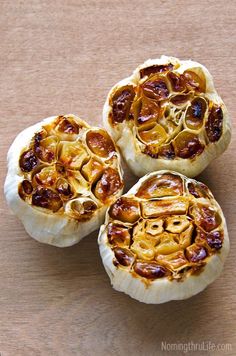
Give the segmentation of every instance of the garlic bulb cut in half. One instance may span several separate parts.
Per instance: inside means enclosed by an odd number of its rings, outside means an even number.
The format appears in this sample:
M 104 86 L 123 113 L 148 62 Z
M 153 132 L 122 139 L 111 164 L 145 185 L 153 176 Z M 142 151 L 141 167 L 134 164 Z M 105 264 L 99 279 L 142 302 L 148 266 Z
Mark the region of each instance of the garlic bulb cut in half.
M 103 113 L 104 124 L 117 143 L 128 165 L 138 177 L 155 170 L 166 169 L 177 171 L 190 177 L 194 177 L 202 172 L 211 161 L 225 151 L 231 139 L 231 126 L 227 109 L 221 98 L 216 92 L 211 74 L 202 64 L 189 60 L 182 60 L 172 57 L 162 56 L 161 58 L 147 61 L 135 69 L 132 75 L 116 84 L 110 91 L 104 106 Z
M 156 304 L 174 300 L 186 299 L 200 292 L 220 275 L 225 260 L 229 250 L 229 241 L 225 219 L 221 209 L 206 185 L 176 172 L 164 170 L 148 174 L 140 179 L 128 192 L 117 199 L 107 211 L 105 224 L 101 226 L 98 241 L 101 257 L 114 289 L 124 292 L 133 298 L 142 302 Z
M 82 238 L 98 228 L 103 223 L 106 209 L 112 203 L 122 194 L 123 186 L 123 174 L 120 163 L 120 156 L 112 139 L 104 129 L 89 126 L 86 122 L 72 114 L 63 116 L 51 117 L 22 131 L 15 139 L 8 152 L 8 171 L 5 183 L 5 193 L 7 201 L 10 207 L 23 223 L 27 233 L 38 241 L 61 247 L 69 246 L 76 243 Z

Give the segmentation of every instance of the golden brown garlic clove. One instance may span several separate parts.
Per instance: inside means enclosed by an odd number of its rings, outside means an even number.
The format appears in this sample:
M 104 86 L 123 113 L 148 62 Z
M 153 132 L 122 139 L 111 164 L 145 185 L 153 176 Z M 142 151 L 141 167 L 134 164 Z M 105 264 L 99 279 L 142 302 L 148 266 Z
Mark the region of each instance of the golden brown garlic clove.
M 31 148 L 30 150 L 24 151 L 21 155 L 19 161 L 19 165 L 22 171 L 25 172 L 30 172 L 39 164 L 38 159 L 34 153 L 34 152 Z
M 63 142 L 60 149 L 59 160 L 62 164 L 70 169 L 80 169 L 85 160 L 88 158 L 88 155 L 85 148 L 81 143 L 77 142 Z
M 37 187 L 35 192 L 33 193 L 32 198 L 32 205 L 46 209 L 48 209 L 52 211 L 52 212 L 56 212 L 61 208 L 63 204 L 62 201 L 57 193 L 49 188 Z
M 25 200 L 26 198 L 30 196 L 33 191 L 33 187 L 30 181 L 26 180 L 23 180 L 22 183 L 19 184 L 18 191 L 19 195 L 21 198 L 21 199 Z
M 178 251 L 180 248 L 178 241 L 178 234 L 174 234 L 166 232 L 165 232 L 161 234 L 159 243 L 155 248 L 155 253 L 158 254 L 164 255 L 168 255 L 171 253 Z
M 110 137 L 105 130 L 100 129 L 98 130 L 91 130 L 87 133 L 86 140 L 88 146 L 92 152 L 100 157 L 108 157 L 111 153 L 115 152 L 115 147 L 113 142 Z
M 184 75 L 173 72 L 169 72 L 167 75 L 169 81 L 170 81 L 172 89 L 175 92 L 181 92 L 185 91 L 186 87 L 186 83 Z
M 132 265 L 135 259 L 133 253 L 129 250 L 121 247 L 117 247 L 113 249 L 115 257 L 117 261 L 117 262 L 123 266 L 127 267 Z M 115 264 L 117 263 L 112 262 Z
M 192 97 L 192 93 L 185 93 L 181 94 L 174 95 L 170 98 L 170 102 L 176 106 L 183 106 L 183 104 L 186 104 Z
M 195 71 L 191 70 L 186 70 L 184 73 L 184 75 L 187 87 L 191 90 L 192 89 L 201 93 L 206 91 L 206 78 L 204 73 L 202 69 L 200 68 L 198 68 L 197 73 Z
M 66 204 L 66 211 L 68 215 L 79 221 L 85 221 L 89 219 L 91 219 L 92 215 L 94 214 L 98 207 L 96 203 L 91 199 L 87 198 L 77 198 L 70 201 Z
M 140 215 L 140 209 L 138 201 L 132 198 L 122 197 L 121 197 L 111 206 L 109 210 L 109 214 L 113 219 L 122 221 L 124 222 L 133 223 L 139 219 Z
M 192 246 L 187 247 L 186 252 L 186 256 L 189 261 L 195 263 L 199 262 L 203 260 L 207 257 L 207 250 L 202 246 L 196 244 L 190 245 Z
M 221 222 L 221 218 L 217 211 L 212 207 L 210 206 L 199 204 L 195 204 L 197 205 L 192 206 L 190 210 L 190 214 L 194 219 L 197 225 L 207 232 L 209 232 L 215 229 L 219 226 Z
M 109 223 L 111 224 L 108 225 L 107 234 L 109 242 L 113 245 L 117 245 L 122 247 L 129 246 L 130 244 L 130 240 L 131 238 L 129 230 L 127 227 L 121 225 Z
M 156 217 L 160 216 L 161 215 L 168 215 L 185 214 L 188 208 L 188 201 L 184 198 L 180 197 L 177 199 L 153 200 L 145 201 L 141 202 L 142 212 L 142 213 L 145 218 Z
M 155 75 L 153 76 L 142 84 L 141 85 L 142 91 L 144 95 L 152 99 L 158 100 L 162 100 L 168 98 L 169 94 L 169 92 L 166 80 L 164 77 L 160 77 L 157 75 Z
M 161 278 L 168 275 L 168 270 L 164 267 L 154 262 L 136 262 L 134 265 L 134 271 L 139 275 L 142 277 L 149 279 L 154 279 Z
M 176 251 L 178 252 L 174 252 L 167 255 L 162 255 L 160 254 L 156 256 L 156 260 L 158 264 L 159 263 L 165 266 L 169 269 L 175 272 L 176 271 L 178 271 L 188 266 L 189 264 L 189 263 L 185 256 L 183 251 Z
M 141 69 L 140 72 L 140 78 L 142 78 L 146 76 L 150 76 L 152 74 L 161 73 L 165 73 L 173 69 L 174 67 L 175 66 L 171 63 L 166 63 L 168 64 L 154 65 L 147 67 Z
M 199 155 L 203 152 L 204 148 L 203 144 L 200 141 L 197 135 L 191 132 L 185 131 L 183 131 L 174 139 L 173 144 L 175 151 L 176 155 L 181 158 L 187 159 L 189 158 L 193 158 L 198 155 Z
M 165 130 L 161 125 L 157 124 L 155 126 L 149 129 L 141 131 L 139 131 L 138 135 L 143 142 L 148 143 L 154 143 L 158 145 L 160 145 L 165 142 L 167 138 L 167 134 Z
M 196 98 L 192 100 L 191 104 L 188 108 L 185 117 L 185 121 L 188 128 L 195 130 L 197 130 L 201 128 L 204 122 L 204 119 L 207 108 L 207 104 L 205 99 L 201 97 L 196 97 Z
M 135 93 L 134 95 L 134 90 L 132 86 L 128 86 L 118 90 L 118 92 L 116 92 L 112 98 L 112 121 L 115 123 L 121 123 L 126 120 L 127 120 L 129 116 L 129 112 Z
M 153 260 L 155 255 L 155 247 L 150 244 L 149 244 L 147 240 L 136 240 L 132 243 L 131 247 L 131 251 L 136 254 L 137 258 L 139 258 L 145 260 Z
M 82 126 L 75 122 L 75 120 L 71 117 L 59 116 L 56 122 L 55 130 L 61 133 L 63 133 L 69 135 L 78 135 L 80 131 L 82 128 Z
M 98 160 L 96 158 L 92 157 L 85 165 L 84 164 L 81 171 L 86 180 L 92 182 L 95 180 L 96 180 L 101 176 L 104 169 L 104 165 Z
M 55 166 L 46 166 L 48 167 L 43 167 L 39 172 L 34 175 L 34 179 L 33 180 L 35 179 L 37 185 L 38 184 L 44 186 L 51 187 L 55 185 L 56 181 L 58 178 L 58 173 L 55 168 Z
M 137 126 L 139 130 L 146 127 L 148 125 L 156 123 L 162 112 L 160 107 L 156 101 L 151 99 L 144 96 L 141 96 L 141 97 L 134 101 L 132 106 L 131 109 L 131 114 L 133 118 L 134 116 L 134 121 Z
M 208 199 L 212 198 L 212 195 L 210 191 L 206 185 L 202 183 L 197 183 L 189 182 L 188 185 L 188 190 L 191 195 L 192 195 L 196 198 L 208 198 Z
M 210 141 L 211 142 L 215 142 L 219 140 L 222 134 L 223 130 L 223 114 L 222 109 L 221 107 L 213 106 L 210 113 L 207 121 L 205 126 L 207 135 Z
M 41 133 L 37 133 L 34 138 L 34 149 L 35 153 L 37 156 L 42 162 L 49 163 L 55 162 L 57 158 L 58 138 L 55 136 L 51 136 L 43 138 L 42 134 Z
M 166 230 L 172 233 L 177 233 L 179 234 L 188 228 L 190 224 L 190 222 L 187 216 L 183 215 L 178 215 L 180 216 L 173 216 L 167 217 L 165 221 L 166 225 Z
M 192 222 L 191 222 L 187 229 L 180 233 L 179 237 L 179 241 L 180 247 L 184 249 L 188 246 L 191 245 L 194 231 L 194 227 Z
M 158 176 L 152 177 L 144 182 L 141 186 L 136 194 L 137 197 L 142 198 L 148 199 L 152 198 L 168 196 L 182 195 L 183 193 L 183 183 L 182 179 L 178 176 L 173 174 L 166 174 Z
M 158 218 L 154 220 L 146 220 L 146 233 L 151 235 L 154 236 L 155 236 L 163 232 L 164 231 L 164 227 L 163 226 L 164 222 L 162 218 Z
M 118 171 L 110 167 L 109 167 L 104 170 L 102 175 L 100 179 L 97 183 L 95 188 L 94 191 L 95 196 L 100 200 L 105 202 L 106 201 L 113 195 L 117 193 L 123 186 L 120 176 Z
M 57 191 L 60 195 L 63 200 L 65 200 L 70 199 L 73 195 L 73 190 L 71 186 L 66 179 L 62 178 L 59 178 L 56 183 L 56 189 Z

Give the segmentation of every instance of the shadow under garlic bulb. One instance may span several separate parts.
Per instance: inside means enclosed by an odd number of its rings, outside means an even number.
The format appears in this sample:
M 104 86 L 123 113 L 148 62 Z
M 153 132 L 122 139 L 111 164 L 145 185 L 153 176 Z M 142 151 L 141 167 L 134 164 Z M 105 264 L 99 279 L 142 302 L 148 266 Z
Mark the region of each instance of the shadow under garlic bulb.
M 159 59 L 149 60 L 139 66 L 130 77 L 123 80 L 114 86 L 109 93 L 103 111 L 103 118 L 105 126 L 114 138 L 129 166 L 136 175 L 140 176 L 153 171 L 163 169 L 171 169 L 191 177 L 198 175 L 215 158 L 225 151 L 230 141 L 231 135 L 230 123 L 227 110 L 222 100 L 215 90 L 212 77 L 209 72 L 203 65 L 190 60 L 182 61 L 172 57 L 163 56 Z
M 89 126 L 86 122 L 73 115 L 52 117 L 26 129 L 17 136 L 8 153 L 8 172 L 5 184 L 5 190 L 6 198 L 12 210 L 22 221 L 28 233 L 39 241 L 62 247 L 68 246 L 77 242 L 83 237 L 98 228 L 103 221 L 106 209 L 116 198 L 122 194 L 123 184 L 122 171 L 120 165 L 120 156 L 113 141 L 104 129 Z
M 116 290 L 121 291 L 142 302 L 151 303 L 162 303 L 170 300 L 185 299 L 200 292 L 218 277 L 222 270 L 224 262 L 229 250 L 229 242 L 226 224 L 223 212 L 206 185 L 176 172 L 170 171 L 161 171 L 148 174 L 142 178 L 132 187 L 130 191 L 116 200 L 109 209 L 106 216 L 105 224 L 101 227 L 98 240 L 100 251 L 104 266 L 111 280 L 112 285 Z

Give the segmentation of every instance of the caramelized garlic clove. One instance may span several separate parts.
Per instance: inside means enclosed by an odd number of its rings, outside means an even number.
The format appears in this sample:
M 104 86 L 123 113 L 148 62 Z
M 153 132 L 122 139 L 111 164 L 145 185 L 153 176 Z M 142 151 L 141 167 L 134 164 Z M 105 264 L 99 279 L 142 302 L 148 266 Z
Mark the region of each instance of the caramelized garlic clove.
M 91 217 L 96 211 L 98 207 L 96 203 L 91 199 L 87 198 L 77 198 L 70 201 L 66 204 L 65 210 L 69 216 L 79 221 L 85 221 L 91 218 Z
M 175 154 L 179 157 L 185 159 L 193 158 L 198 155 L 199 155 L 203 152 L 204 148 L 203 144 L 200 141 L 197 135 L 191 132 L 186 131 L 182 131 L 182 132 L 178 134 L 178 136 L 174 139 L 173 144 L 175 150 Z
M 39 159 L 43 162 L 48 163 L 52 163 L 56 161 L 57 159 L 58 139 L 56 136 L 50 136 L 45 138 L 41 138 L 41 133 L 35 135 L 34 142 L 34 149 L 35 153 Z
M 121 225 L 109 223 L 111 224 L 108 225 L 107 234 L 109 242 L 113 245 L 117 245 L 121 247 L 129 246 L 131 238 L 129 230 L 127 227 Z
M 84 126 L 80 124 L 82 123 L 77 123 L 74 118 L 75 117 L 67 116 L 59 116 L 56 123 L 55 130 L 57 132 L 61 135 L 59 136 L 64 138 L 63 139 L 67 138 L 68 139 L 75 139 L 76 137 L 80 132 L 83 127 Z
M 147 67 L 144 68 L 140 70 L 140 77 L 141 79 L 146 76 L 150 76 L 152 74 L 160 73 L 164 73 L 168 72 L 174 68 L 174 65 L 172 63 L 168 63 L 166 64 L 154 65 Z
M 145 201 L 141 202 L 142 213 L 143 217 L 147 218 L 154 217 L 158 217 L 162 215 L 166 215 L 185 214 L 188 208 L 188 202 L 185 198 L 179 197 L 178 199 L 154 200 Z
M 155 124 L 161 115 L 161 109 L 157 102 L 156 101 L 146 97 L 141 96 L 140 98 L 134 101 L 131 108 L 130 113 L 134 119 L 134 121 L 139 130 L 146 129 L 147 125 L 151 125 Z
M 142 84 L 141 83 L 141 88 L 144 95 L 152 99 L 158 100 L 162 100 L 168 98 L 169 94 L 168 86 L 165 77 L 160 76 L 158 75 L 154 75 L 149 79 Z
M 30 172 L 37 166 L 39 162 L 37 157 L 32 149 L 25 151 L 21 154 L 19 161 L 19 163 L 20 169 L 24 172 Z
M 138 201 L 132 198 L 121 197 L 111 206 L 109 210 L 109 214 L 114 220 L 118 220 L 124 222 L 133 223 L 139 219 L 140 215 L 140 207 Z
M 112 110 L 112 122 L 115 123 L 121 123 L 129 118 L 129 111 L 131 107 L 133 99 L 134 99 L 134 90 L 132 86 L 126 86 L 128 87 L 123 87 L 118 90 L 112 98 L 111 100 Z
M 61 144 L 59 158 L 59 162 L 70 169 L 80 169 L 85 160 L 87 159 L 88 155 L 85 148 L 81 143 L 63 142 Z
M 150 244 L 147 243 L 149 242 L 142 240 L 135 240 L 132 245 L 131 247 L 131 251 L 137 255 L 137 259 L 138 258 L 146 260 L 153 260 L 155 255 L 155 248 Z
M 154 236 L 158 235 L 164 231 L 163 223 L 164 223 L 163 219 L 159 218 L 160 219 L 150 220 L 146 220 L 146 230 L 145 228 L 146 233 L 151 235 Z
M 113 142 L 110 137 L 105 130 L 100 129 L 98 130 L 91 130 L 87 133 L 86 137 L 86 141 L 89 148 L 93 153 L 100 157 L 107 157 L 111 155 L 111 154 L 115 152 L 115 147 Z
M 165 130 L 161 125 L 157 124 L 154 127 L 149 130 L 140 131 L 138 134 L 141 140 L 146 143 L 154 143 L 160 145 L 166 141 L 167 137 L 166 131 Z
M 123 187 L 123 183 L 122 182 L 118 171 L 110 167 L 109 167 L 104 170 L 100 179 L 97 183 L 94 190 L 94 195 L 100 200 L 104 202 L 108 201 L 109 200 L 111 196 L 115 196 L 119 190 Z
M 153 177 L 148 180 L 141 186 L 136 194 L 137 197 L 146 199 L 160 197 L 169 196 L 182 195 L 183 193 L 183 183 L 182 179 L 178 176 L 173 174 L 165 174 L 155 177 Z
M 202 69 L 200 68 L 196 68 L 194 69 L 186 70 L 184 73 L 184 75 L 187 87 L 189 87 L 191 91 L 191 89 L 193 89 L 198 92 L 201 93 L 205 93 L 206 89 L 206 78 L 204 73 Z
M 54 166 L 45 166 L 47 167 L 43 167 L 39 172 L 34 175 L 33 181 L 35 180 L 38 185 L 50 187 L 55 186 L 55 184 L 58 178 L 58 173 L 55 168 Z
M 178 252 L 174 252 L 167 255 L 163 255 L 159 254 L 156 256 L 156 259 L 157 263 L 163 264 L 165 266 L 170 270 L 171 270 L 174 272 L 179 272 L 177 271 L 184 269 L 182 268 L 188 267 L 189 263 L 184 254 L 183 251 L 176 251 Z
M 163 254 L 163 255 L 172 253 L 177 251 L 181 248 L 180 247 L 177 241 L 178 241 L 178 236 L 179 235 L 165 232 L 161 235 L 160 239 L 160 243 L 156 246 L 155 251 L 156 254 Z
M 184 249 L 191 244 L 194 230 L 194 227 L 192 223 L 184 230 L 184 231 L 180 233 L 179 239 L 179 243 L 181 246 L 181 248 L 185 248 Z
M 128 267 L 132 265 L 134 261 L 134 256 L 131 251 L 128 250 L 124 248 L 120 247 L 115 247 L 117 248 L 114 248 L 115 261 L 113 261 L 114 265 L 119 264 L 123 266 Z
M 92 182 L 95 180 L 96 180 L 101 176 L 104 169 L 104 165 L 98 160 L 96 158 L 92 157 L 88 162 L 89 163 L 84 164 L 81 171 L 83 175 L 87 181 Z
M 208 205 L 198 204 L 196 204 L 191 207 L 190 211 L 190 215 L 195 219 L 197 225 L 207 232 L 209 232 L 217 228 L 220 224 L 222 220 L 219 214 L 212 206 Z
M 218 106 L 213 106 L 210 113 L 205 126 L 207 136 L 210 142 L 217 142 L 220 138 L 222 136 L 223 130 L 223 118 L 224 120 L 222 108 Z
M 158 264 L 154 262 L 150 263 L 146 262 L 136 262 L 134 266 L 134 271 L 139 275 L 149 280 L 150 279 L 154 279 L 161 278 L 168 275 L 168 271 L 165 267 Z
M 190 129 L 196 130 L 200 129 L 203 125 L 204 123 L 204 119 L 207 108 L 207 103 L 205 99 L 201 97 L 196 97 L 191 103 L 186 112 L 185 119 L 186 126 Z
M 32 195 L 32 205 L 38 207 L 50 210 L 55 213 L 56 212 L 61 208 L 63 204 L 62 201 L 59 196 L 56 192 L 48 188 L 38 187 L 34 192 Z
M 202 246 L 195 244 L 192 245 L 186 248 L 186 255 L 187 259 L 191 262 L 200 262 L 206 258 L 207 257 L 207 253 L 206 249 Z
M 184 215 L 183 216 L 179 215 L 180 216 L 171 216 L 166 218 L 165 222 L 166 226 L 166 230 L 172 233 L 177 233 L 179 234 L 185 230 L 189 227 L 190 223 L 189 219 Z

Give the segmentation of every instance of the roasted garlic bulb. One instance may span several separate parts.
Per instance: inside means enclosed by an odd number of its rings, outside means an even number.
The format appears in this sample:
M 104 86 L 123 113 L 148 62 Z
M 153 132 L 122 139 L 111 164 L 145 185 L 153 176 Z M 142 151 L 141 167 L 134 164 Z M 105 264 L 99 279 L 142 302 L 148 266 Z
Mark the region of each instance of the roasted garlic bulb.
M 106 208 L 122 194 L 123 185 L 122 172 L 120 164 L 120 156 L 113 141 L 104 129 L 89 126 L 86 122 L 73 115 L 64 115 L 66 116 L 51 117 L 21 132 L 14 141 L 8 152 L 8 172 L 5 183 L 5 193 L 7 201 L 13 211 L 22 221 L 27 232 L 36 240 L 53 245 L 63 247 L 75 244 L 83 237 L 99 227 L 103 223 Z
M 198 175 L 209 163 L 226 149 L 230 141 L 231 135 L 230 121 L 226 107 L 222 100 L 215 90 L 212 77 L 209 72 L 203 65 L 190 60 L 182 61 L 172 57 L 163 56 L 159 59 L 149 60 L 139 66 L 130 77 L 123 80 L 114 86 L 109 93 L 103 111 L 104 125 L 116 141 L 122 152 L 129 166 L 136 175 L 140 176 L 153 171 L 163 169 L 171 169 L 191 177 Z
M 98 239 L 101 257 L 105 268 L 115 289 L 121 291 L 142 302 L 149 303 L 161 303 L 169 301 L 188 298 L 202 291 L 205 287 L 216 279 L 222 271 L 223 265 L 229 250 L 229 241 L 225 219 L 221 209 L 207 186 L 199 182 L 172 171 L 161 171 L 148 174 L 139 180 L 128 193 L 120 197 L 111 206 L 107 212 L 105 223 L 101 228 Z

